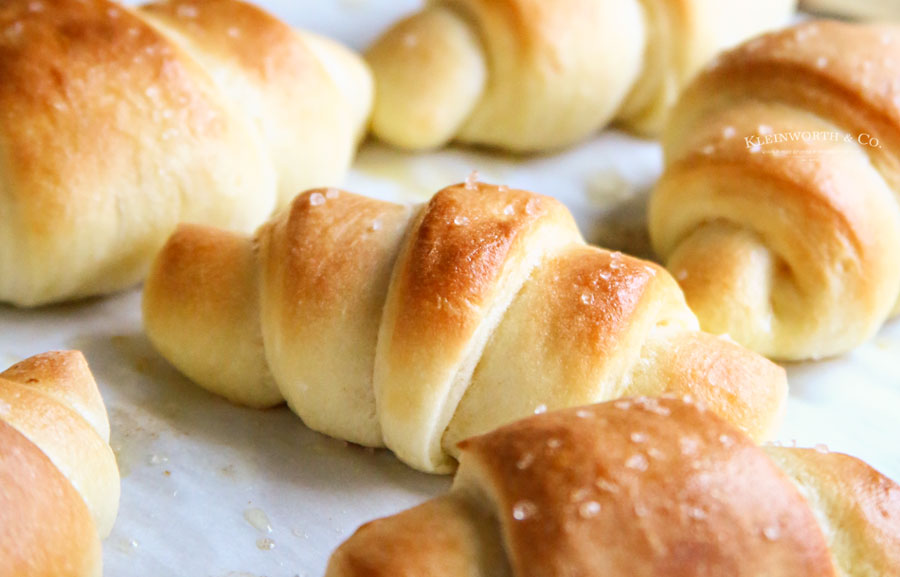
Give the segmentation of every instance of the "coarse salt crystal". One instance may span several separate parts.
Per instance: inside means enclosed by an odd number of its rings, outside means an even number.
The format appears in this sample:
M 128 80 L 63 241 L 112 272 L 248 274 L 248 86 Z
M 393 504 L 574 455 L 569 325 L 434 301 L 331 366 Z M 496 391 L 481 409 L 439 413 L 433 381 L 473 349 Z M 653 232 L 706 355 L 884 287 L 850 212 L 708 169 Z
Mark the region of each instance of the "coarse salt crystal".
M 626 461 L 625 466 L 630 469 L 643 472 L 647 470 L 649 466 L 649 462 L 646 456 L 642 454 L 635 454 Z
M 531 501 L 524 500 L 516 503 L 513 507 L 513 518 L 518 521 L 522 521 L 527 520 L 533 517 L 537 514 L 538 510 L 537 506 Z
M 585 519 L 595 518 L 600 513 L 602 508 L 600 503 L 595 501 L 586 501 L 579 506 L 578 509 L 579 516 Z

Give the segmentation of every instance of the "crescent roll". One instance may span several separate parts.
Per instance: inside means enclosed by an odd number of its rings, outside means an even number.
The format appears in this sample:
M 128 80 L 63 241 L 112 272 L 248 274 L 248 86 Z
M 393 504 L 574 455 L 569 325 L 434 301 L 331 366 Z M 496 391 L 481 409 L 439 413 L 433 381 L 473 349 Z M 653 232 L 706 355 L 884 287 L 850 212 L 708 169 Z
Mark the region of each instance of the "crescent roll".
M 30 306 L 116 291 L 141 281 L 153 257 L 180 221 L 192 221 L 248 232 L 265 220 L 277 204 L 285 204 L 299 191 L 336 182 L 348 166 L 371 107 L 372 80 L 363 61 L 336 43 L 292 28 L 253 5 L 237 0 L 167 0 L 132 9 L 108 0 L 6 0 L 0 4 L 0 301 Z
M 265 407 L 286 401 L 308 426 L 326 434 L 371 447 L 387 446 L 409 465 L 428 472 L 451 472 L 459 441 L 536 412 L 636 394 L 691 393 L 756 437 L 764 438 L 778 422 L 787 391 L 783 369 L 725 339 L 701 332 L 674 280 L 658 265 L 586 245 L 567 209 L 549 196 L 471 181 L 441 190 L 425 206 L 402 206 L 331 189 L 308 191 L 251 237 L 200 226 L 182 226 L 171 238 L 153 265 L 143 296 L 145 331 L 162 355 L 199 385 L 242 405 Z
M 846 352 L 872 336 L 897 311 L 900 294 L 900 42 L 900 27 L 823 22 L 808 23 L 752 41 L 723 56 L 688 88 L 675 109 L 664 136 L 667 168 L 651 198 L 649 221 L 653 245 L 684 290 L 688 301 L 706 330 L 728 334 L 738 342 L 769 357 L 790 360 L 817 358 Z
M 697 71 L 720 50 L 784 23 L 795 8 L 796 0 L 521 0 L 431 0 L 422 10 L 393 26 L 366 53 L 377 83 L 372 128 L 376 136 L 393 145 L 409 149 L 437 148 L 453 140 L 521 152 L 546 151 L 577 143 L 614 121 L 641 133 L 656 133 L 678 92 Z
M 760 448 L 735 428 L 697 404 L 674 399 L 633 398 L 528 418 L 462 444 L 460 467 L 450 493 L 392 517 L 365 524 L 333 554 L 325 577 L 385 577 L 389 576 L 472 577 L 580 576 L 603 577 L 897 577 L 900 573 L 900 486 L 863 462 L 849 456 L 810 449 Z

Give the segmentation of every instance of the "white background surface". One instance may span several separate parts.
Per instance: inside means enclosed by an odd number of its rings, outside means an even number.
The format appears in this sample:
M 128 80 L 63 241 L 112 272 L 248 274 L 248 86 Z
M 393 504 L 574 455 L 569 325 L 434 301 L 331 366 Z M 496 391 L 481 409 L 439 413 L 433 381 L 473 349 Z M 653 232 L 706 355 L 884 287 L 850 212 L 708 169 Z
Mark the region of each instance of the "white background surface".
M 84 351 L 99 382 L 110 413 L 114 447 L 123 473 L 121 510 L 114 532 L 105 544 L 106 576 L 282 577 L 322 575 L 330 552 L 363 521 L 402 510 L 448 488 L 449 479 L 412 472 L 386 452 L 369 452 L 311 432 L 286 409 L 255 411 L 234 407 L 194 387 L 159 358 L 142 334 L 138 290 L 111 298 L 29 312 L 0 306 L 0 366 L 49 349 L 74 348 Z M 644 252 L 640 221 L 642 197 L 659 172 L 659 153 L 654 145 L 609 133 L 564 155 L 523 159 L 460 150 L 410 157 L 367 143 L 345 187 L 351 190 L 394 199 L 423 199 L 441 187 L 464 178 L 473 169 L 481 170 L 482 178 L 561 197 L 573 210 L 588 238 Z M 900 362 L 900 323 L 894 321 L 870 344 L 841 359 L 789 367 L 792 392 L 781 440 L 810 445 L 821 443 L 862 457 L 892 477 L 900 480 Z M 410 0 L 275 0 L 265 3 L 292 23 L 332 34 L 357 47 L 366 45 L 391 19 L 419 4 Z M 259 548 L 260 539 L 271 539 L 275 548 Z

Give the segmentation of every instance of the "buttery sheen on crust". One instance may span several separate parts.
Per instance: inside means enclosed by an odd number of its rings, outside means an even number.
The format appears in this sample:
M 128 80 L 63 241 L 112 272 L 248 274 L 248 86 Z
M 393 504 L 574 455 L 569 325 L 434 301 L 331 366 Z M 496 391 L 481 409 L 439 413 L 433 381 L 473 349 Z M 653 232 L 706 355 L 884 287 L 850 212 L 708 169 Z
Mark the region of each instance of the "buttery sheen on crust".
M 523 577 L 579 575 L 585 577 L 838 577 L 895 577 L 900 574 L 900 486 L 853 457 L 800 449 L 761 449 L 739 431 L 697 403 L 641 397 L 534 416 L 461 443 L 460 468 L 450 493 L 400 514 L 363 525 L 331 558 L 326 577 L 382 577 L 428 575 L 434 577 Z
M 297 31 L 258 8 L 238 0 L 168 0 L 133 9 L 107 0 L 6 0 L 0 4 L 0 301 L 29 306 L 118 290 L 142 280 L 151 259 L 180 221 L 198 222 L 241 231 L 253 231 L 277 205 L 286 203 L 300 190 L 337 181 L 349 163 L 371 107 L 371 79 L 363 61 L 329 40 Z
M 614 121 L 641 132 L 657 132 L 677 93 L 708 60 L 721 50 L 786 22 L 795 7 L 796 0 L 481 0 L 432 0 L 419 12 L 394 25 L 366 53 L 376 80 L 376 101 L 373 116 L 373 131 L 378 137 L 394 145 L 409 149 L 435 148 L 454 140 L 524 152 L 554 149 L 576 143 Z
M 739 343 L 773 358 L 793 360 L 817 358 L 846 352 L 872 336 L 890 316 L 896 315 L 900 291 L 900 105 L 900 27 L 868 26 L 825 21 L 808 23 L 754 40 L 723 56 L 688 88 L 671 116 L 664 138 L 667 168 L 652 197 L 650 207 L 650 232 L 655 248 L 684 289 L 688 302 L 707 331 L 728 334 Z
M 0 532 L 0 577 L 99 577 L 101 573 L 100 539 L 108 535 L 115 519 L 119 498 L 119 475 L 114 456 L 109 446 L 109 424 L 102 400 L 83 356 L 72 351 L 49 353 L 32 357 L 0 373 Z
M 541 410 L 581 405 L 631 394 L 691 393 L 756 437 L 765 438 L 778 422 L 786 394 L 785 374 L 779 367 L 727 340 L 701 333 L 674 280 L 657 265 L 585 245 L 568 210 L 552 198 L 506 187 L 470 182 L 442 189 L 427 204 L 410 208 L 330 189 L 308 191 L 260 229 L 254 238 L 197 226 L 181 226 L 159 254 L 144 289 L 145 331 L 161 353 L 196 383 L 237 403 L 261 408 L 285 401 L 314 430 L 367 446 L 387 446 L 409 465 L 430 472 L 452 471 L 458 441 Z

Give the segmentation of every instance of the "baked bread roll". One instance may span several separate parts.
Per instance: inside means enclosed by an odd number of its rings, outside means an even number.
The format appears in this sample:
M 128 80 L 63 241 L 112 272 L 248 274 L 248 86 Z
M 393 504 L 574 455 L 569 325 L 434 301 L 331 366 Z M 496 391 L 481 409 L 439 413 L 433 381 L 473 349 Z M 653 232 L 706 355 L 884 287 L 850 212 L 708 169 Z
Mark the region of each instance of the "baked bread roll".
M 146 333 L 162 355 L 198 384 L 239 404 L 264 408 L 285 401 L 314 430 L 362 445 L 391 448 L 408 465 L 427 472 L 451 472 L 458 441 L 541 410 L 586 404 L 631 394 L 691 393 L 758 438 L 764 438 L 777 423 L 787 390 L 783 369 L 728 341 L 700 332 L 674 280 L 657 265 L 585 245 L 568 210 L 550 197 L 471 181 L 439 191 L 426 206 L 407 207 L 330 189 L 309 191 L 260 229 L 254 238 L 200 226 L 181 226 L 157 257 L 145 287 L 143 306 Z
M 371 76 L 362 60 L 331 41 L 294 30 L 258 8 L 237 0 L 173 0 L 131 9 L 106 0 L 6 0 L 0 9 L 0 301 L 26 306 L 110 292 L 141 281 L 154 255 L 181 220 L 199 222 L 250 232 L 269 216 L 276 203 L 286 203 L 299 191 L 336 182 L 348 166 L 370 110 Z
M 786 23 L 796 4 L 795 0 L 762 0 L 751 3 L 740 0 L 514 0 L 502 2 L 487 0 L 432 0 L 418 13 L 396 24 L 369 49 L 367 57 L 376 78 L 376 99 L 372 128 L 376 136 L 395 146 L 411 149 L 437 148 L 453 140 L 523 152 L 551 150 L 583 140 L 614 120 L 633 131 L 657 133 L 665 114 L 680 89 L 714 54 L 751 36 Z
M 697 405 L 678 400 L 637 398 L 532 417 L 463 443 L 459 470 L 450 493 L 400 514 L 365 524 L 332 555 L 326 577 L 416 576 L 447 577 L 521 577 L 533 575 L 629 576 L 830 577 L 898 577 L 900 568 L 900 486 L 857 459 L 837 453 L 825 454 L 812 449 L 760 448 L 738 430 Z
M 81 353 L 69 351 L 48 353 L 30 358 L 0 373 L 0 527 L 0 577 L 100 577 L 102 570 L 100 539 L 108 535 L 116 517 L 120 492 L 118 471 L 114 455 L 109 446 L 109 425 L 105 408 L 87 364 Z
M 894 0 L 801 0 L 801 7 L 805 10 L 815 11 L 824 13 L 861 19 L 876 20 L 885 20 L 900 21 L 900 3 Z
M 649 222 L 653 246 L 684 289 L 687 300 L 707 331 L 729 334 L 734 340 L 770 357 L 790 360 L 816 358 L 842 353 L 865 341 L 896 311 L 900 289 L 900 209 L 897 196 L 900 185 L 900 28 L 825 22 L 811 22 L 751 42 L 723 56 L 688 88 L 673 112 L 664 137 L 667 168 L 650 201 Z

